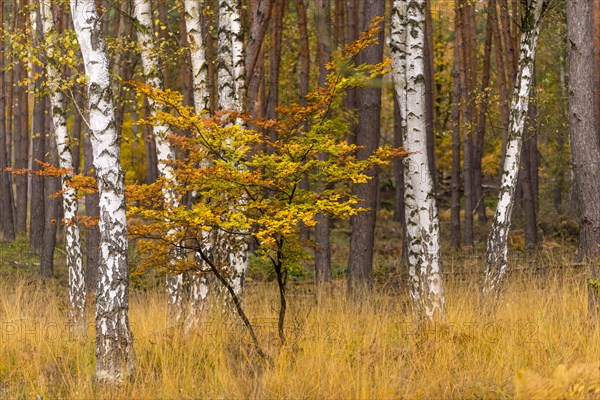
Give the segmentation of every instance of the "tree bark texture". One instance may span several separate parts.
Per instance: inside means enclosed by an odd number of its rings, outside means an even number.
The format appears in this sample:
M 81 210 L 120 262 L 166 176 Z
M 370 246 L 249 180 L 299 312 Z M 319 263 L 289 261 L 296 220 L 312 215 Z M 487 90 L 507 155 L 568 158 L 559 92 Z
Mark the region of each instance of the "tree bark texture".
M 354 194 L 361 200 L 357 205 L 369 210 L 351 218 L 352 234 L 351 232 L 348 266 L 348 281 L 350 292 L 371 286 L 377 203 L 377 196 L 379 185 L 377 169 L 366 172 L 371 178 L 368 182 L 354 187 Z M 381 97 L 381 85 L 379 81 L 373 83 L 372 87 L 361 88 L 358 92 L 359 115 L 357 129 L 356 143 L 359 147 L 357 154 L 357 159 L 367 159 L 379 147 L 380 131 Z M 382 28 L 379 33 L 378 44 L 371 45 L 359 55 L 359 63 L 372 64 L 380 63 L 383 59 L 383 50 L 384 32 Z M 365 0 L 365 11 L 363 25 L 361 30 L 366 30 L 373 18 L 385 15 L 385 0 Z
M 13 200 L 12 177 L 5 169 L 9 166 L 9 160 L 10 152 L 7 151 L 6 110 L 7 101 L 5 96 L 7 91 L 5 85 L 5 78 L 6 74 L 4 69 L 0 69 L 0 219 L 1 229 L 4 239 L 10 241 L 15 240 L 15 231 L 13 207 Z M 4 65 L 5 57 L 4 46 L 0 46 L 0 65 Z M 4 26 L 4 7 L 0 7 L 0 25 Z M 4 44 L 4 33 L 0 30 L 0 39 Z M 8 105 L 12 104 L 9 100 Z
M 60 74 L 58 68 L 50 61 L 46 66 L 47 70 L 51 112 L 59 167 L 71 172 L 62 177 L 62 200 L 65 228 L 65 245 L 67 256 L 67 261 L 69 292 L 69 317 L 70 321 L 78 331 L 83 331 L 85 327 L 85 304 L 86 296 L 85 277 L 81 247 L 80 232 L 78 223 L 76 219 L 78 212 L 78 202 L 76 190 L 68 185 L 72 178 L 73 163 L 70 145 L 71 140 L 67 130 L 67 110 L 64 95 L 60 89 Z M 48 37 L 54 30 L 54 22 L 52 12 L 52 5 L 50 0 L 40 0 L 39 6 L 44 37 Z M 53 46 L 48 46 L 46 52 L 50 60 L 55 50 Z M 45 193 L 50 196 L 53 193 Z
M 81 0 L 69 3 L 74 27 L 80 47 L 88 83 L 89 121 L 94 166 L 96 171 L 99 193 L 99 209 L 100 253 L 97 290 L 96 295 L 96 376 L 99 381 L 110 383 L 121 383 L 133 374 L 135 359 L 132 336 L 128 319 L 129 297 L 128 243 L 124 186 L 124 174 L 120 164 L 119 137 L 115 123 L 115 114 L 113 94 L 111 88 L 104 35 L 93 0 Z
M 319 86 L 324 86 L 327 74 L 325 66 L 330 60 L 331 52 L 331 33 L 330 0 L 315 0 L 315 11 L 314 15 L 317 34 L 317 57 L 319 68 Z M 331 280 L 331 252 L 330 241 L 331 219 L 329 215 L 319 214 L 315 218 L 317 222 L 315 229 L 315 243 L 316 245 L 314 257 L 315 263 L 315 271 L 317 287 Z M 319 157 L 324 157 L 324 155 L 319 155 Z
M 530 93 L 532 86 L 536 48 L 539 35 L 539 26 L 543 11 L 546 6 L 545 0 L 527 0 L 523 14 L 519 64 L 518 72 L 510 108 L 509 133 L 507 145 L 505 162 L 497 207 L 487 244 L 485 281 L 482 290 L 482 298 L 490 301 L 495 306 L 508 266 L 507 254 L 508 250 L 507 241 L 510 227 L 519 167 L 525 122 L 528 112 Z
M 567 5 L 567 46 L 569 59 L 568 64 L 569 83 L 568 87 L 569 109 L 569 126 L 575 193 L 578 203 L 580 228 L 579 233 L 579 258 L 590 260 L 590 266 L 588 287 L 590 315 L 596 319 L 600 314 L 600 269 L 597 265 L 597 261 L 600 256 L 600 148 L 598 141 L 596 106 L 597 93 L 593 92 L 595 86 L 589 83 L 594 75 L 593 28 L 592 0 L 568 0 Z
M 411 292 L 418 317 L 432 321 L 437 317 L 442 317 L 444 312 L 444 294 L 440 263 L 439 223 L 433 183 L 427 158 L 426 144 L 424 52 L 425 4 L 424 0 L 395 0 L 393 4 L 391 45 L 394 84 L 401 109 L 401 116 L 405 117 L 404 138 L 405 149 L 412 154 L 405 158 L 405 197 L 407 220 L 407 234 L 409 238 L 409 274 L 411 281 Z

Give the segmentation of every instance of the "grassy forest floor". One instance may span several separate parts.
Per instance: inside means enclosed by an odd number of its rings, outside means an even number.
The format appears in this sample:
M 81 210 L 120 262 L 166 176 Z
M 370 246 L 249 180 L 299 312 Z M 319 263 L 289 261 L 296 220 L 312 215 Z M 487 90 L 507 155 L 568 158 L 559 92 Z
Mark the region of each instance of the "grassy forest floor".
M 131 291 L 130 313 L 137 357 L 137 372 L 132 382 L 112 392 L 94 386 L 94 343 L 93 310 L 89 309 L 87 337 L 76 337 L 66 326 L 66 275 L 63 252 L 57 251 L 56 278 L 43 282 L 37 276 L 37 258 L 29 253 L 25 244 L 0 243 L 0 398 L 94 398 L 426 398 L 532 398 L 600 398 L 600 324 L 589 322 L 586 312 L 585 270 L 573 265 L 575 249 L 573 241 L 548 237 L 535 255 L 521 252 L 519 234 L 513 235 L 512 266 L 518 270 L 511 272 L 495 316 L 478 313 L 479 290 L 483 265 L 481 244 L 472 257 L 445 251 L 447 320 L 421 329 L 412 323 L 410 305 L 398 264 L 400 253 L 399 229 L 384 210 L 378 230 L 374 293 L 361 302 L 348 300 L 342 275 L 347 253 L 347 227 L 336 228 L 333 238 L 333 262 L 337 278 L 326 293 L 315 295 L 310 273 L 297 275 L 290 284 L 287 345 L 278 345 L 276 324 L 277 292 L 266 271 L 255 265 L 246 293 L 246 308 L 264 348 L 274 359 L 270 368 L 252 358 L 252 345 L 236 316 L 226 316 L 218 312 L 207 317 L 202 326 L 188 335 L 165 328 L 166 300 L 157 276 L 134 277 Z M 599 392 L 588 392 L 592 386 Z

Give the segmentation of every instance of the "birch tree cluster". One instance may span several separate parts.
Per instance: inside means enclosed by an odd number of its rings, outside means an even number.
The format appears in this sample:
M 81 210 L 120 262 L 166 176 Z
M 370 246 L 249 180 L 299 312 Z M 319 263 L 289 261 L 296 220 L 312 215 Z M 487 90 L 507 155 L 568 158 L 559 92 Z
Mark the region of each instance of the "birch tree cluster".
M 244 306 L 246 283 L 255 269 L 267 263 L 278 289 L 279 339 L 284 343 L 289 275 L 314 280 L 314 292 L 320 296 L 342 277 L 349 297 L 362 302 L 381 287 L 379 277 L 386 274 L 410 300 L 411 318 L 423 324 L 444 320 L 447 307 L 444 294 L 447 259 L 484 260 L 479 267 L 480 310 L 494 314 L 516 254 L 534 255 L 560 237 L 578 244 L 578 261 L 588 266 L 586 285 L 590 317 L 599 315 L 600 197 L 600 3 L 589 0 L 453 0 L 292 0 L 97 0 L 17 0 L 0 6 L 0 234 L 3 241 L 25 241 L 40 258 L 39 274 L 47 280 L 55 275 L 56 246 L 63 246 L 68 279 L 66 320 L 82 333 L 87 322 L 86 309 L 94 309 L 96 337 L 96 378 L 105 383 L 123 383 L 135 373 L 134 336 L 128 318 L 130 273 L 149 275 L 158 272 L 166 294 L 167 327 L 188 332 L 201 328 L 203 319 L 214 307 L 239 316 L 253 338 L 259 356 L 270 359 L 258 343 Z M 379 229 L 390 224 L 396 226 L 394 270 L 381 273 Z M 347 258 L 337 270 L 331 236 L 346 229 Z

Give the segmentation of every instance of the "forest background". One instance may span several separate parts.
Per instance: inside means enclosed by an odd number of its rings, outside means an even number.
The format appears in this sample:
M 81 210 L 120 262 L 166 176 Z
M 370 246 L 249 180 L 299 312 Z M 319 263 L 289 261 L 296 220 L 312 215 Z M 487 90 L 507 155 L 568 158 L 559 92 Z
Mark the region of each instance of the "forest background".
M 254 359 L 251 339 L 235 340 L 243 330 L 233 315 L 228 323 L 208 310 L 192 334 L 170 330 L 161 258 L 148 258 L 133 236 L 128 259 L 132 274 L 131 313 L 138 367 L 128 386 L 113 389 L 121 396 L 297 397 L 301 394 L 322 397 L 429 397 L 433 395 L 499 397 L 526 396 L 530 387 L 554 393 L 594 389 L 600 329 L 586 318 L 588 277 L 579 239 L 580 200 L 573 189 L 569 133 L 569 67 L 565 1 L 550 1 L 542 20 L 515 199 L 515 212 L 508 242 L 511 271 L 495 314 L 479 318 L 478 299 L 491 219 L 496 208 L 507 143 L 511 94 L 517 76 L 524 5 L 517 1 L 425 1 L 424 66 L 428 162 L 439 211 L 447 316 L 424 330 L 412 320 L 405 226 L 403 163 L 399 159 L 381 168 L 367 191 L 355 192 L 376 210 L 371 219 L 317 216 L 318 225 L 302 230 L 307 258 L 290 271 L 287 344 L 274 339 L 277 333 L 277 271 L 259 257 L 251 257 L 244 296 L 245 309 L 256 328 L 261 346 L 275 361 L 271 368 Z M 83 63 L 67 4 L 52 4 L 53 37 L 44 33 L 40 3 L 23 0 L 2 3 L 3 33 L 0 116 L 3 121 L 0 164 L 29 174 L 2 173 L 0 222 L 3 285 L 2 320 L 1 395 L 89 396 L 98 393 L 93 381 L 93 324 L 87 325 L 87 340 L 63 327 L 69 271 L 64 267 L 69 250 L 60 224 L 65 214 L 60 198 L 49 195 L 60 191 L 61 180 L 34 159 L 58 166 L 58 153 L 49 98 L 57 89 L 64 94 L 74 174 L 94 176 Z M 379 51 L 389 58 L 391 3 L 362 1 L 322 0 L 313 1 L 247 1 L 239 4 L 245 56 L 247 100 L 238 111 L 247 112 L 249 127 L 271 134 L 269 123 L 258 121 L 284 119 L 284 107 L 307 104 L 306 95 L 324 84 L 331 53 L 356 40 L 380 8 L 386 8 Z M 162 181 L 154 126 L 140 121 L 153 119 L 155 90 L 143 91 L 129 81 L 148 82 L 139 38 L 146 28 L 135 16 L 135 4 L 127 1 L 95 3 L 106 40 L 125 185 L 144 185 Z M 364 87 L 353 88 L 333 106 L 332 119 L 345 122 L 337 137 L 358 146 L 402 146 L 402 123 L 390 73 Z M 196 107 L 191 50 L 195 46 L 185 20 L 184 1 L 155 2 L 150 6 L 155 58 L 164 88 L 180 92 L 183 105 Z M 206 60 L 209 116 L 223 111 L 218 74 L 220 2 L 206 1 L 199 16 Z M 98 213 L 98 195 L 89 191 L 78 202 L 84 247 L 85 285 L 89 296 L 97 287 L 100 232 L 94 222 Z M 600 64 L 600 1 L 594 1 L 590 21 L 595 37 L 592 65 Z M 569 379 L 584 376 L 584 389 L 573 383 L 564 387 L 525 369 Z M 60 83 L 52 87 L 45 66 L 51 62 L 59 65 Z M 357 64 L 380 62 L 376 54 L 366 51 L 350 58 Z M 373 229 L 372 249 L 349 245 Z M 352 76 L 354 66 L 337 65 L 336 73 Z M 600 106 L 599 77 L 589 79 Z M 148 218 L 130 218 L 132 226 L 147 224 Z M 85 189 L 89 181 L 81 180 L 77 189 Z

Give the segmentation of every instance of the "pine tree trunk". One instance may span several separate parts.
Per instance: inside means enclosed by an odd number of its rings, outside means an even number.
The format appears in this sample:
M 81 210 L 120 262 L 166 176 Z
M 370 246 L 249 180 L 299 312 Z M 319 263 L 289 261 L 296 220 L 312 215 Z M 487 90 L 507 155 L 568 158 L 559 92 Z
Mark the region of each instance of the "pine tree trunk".
M 31 178 L 31 192 L 30 205 L 29 228 L 29 239 L 30 249 L 39 254 L 42 249 L 43 245 L 45 210 L 44 203 L 44 177 L 34 174 Z M 45 125 L 43 108 L 45 103 L 44 97 L 34 100 L 32 122 L 32 171 L 37 172 L 41 168 L 37 161 L 43 161 L 45 152 L 44 139 L 45 134 L 44 129 Z M 38 78 L 34 84 L 36 93 L 41 90 L 41 83 Z M 34 68 L 35 73 L 41 75 L 42 68 L 36 65 Z M 39 44 L 40 40 L 35 33 L 35 43 Z M 31 15 L 40 15 L 36 12 Z M 31 21 L 37 23 L 40 21 Z
M 537 192 L 536 188 L 537 174 L 537 170 L 535 160 L 535 154 L 537 147 L 537 111 L 535 89 L 536 86 L 535 71 L 534 67 L 534 75 L 527 116 L 525 124 L 522 152 L 522 167 L 520 171 L 522 190 L 523 195 L 521 200 L 525 227 L 525 248 L 528 250 L 535 250 L 537 246 L 537 215 L 536 202 Z
M 25 78 L 25 69 L 19 60 L 14 60 L 18 63 L 15 66 L 14 80 L 13 84 L 15 84 L 13 100 L 14 104 L 13 113 L 13 132 L 12 132 L 14 144 L 14 167 L 18 169 L 23 169 L 28 167 L 27 120 L 23 121 L 22 115 L 27 107 L 26 103 L 27 97 L 24 87 L 17 84 Z M 27 232 L 27 195 L 28 177 L 25 175 L 17 175 L 14 179 L 16 183 L 15 199 L 16 215 L 16 223 L 17 235 L 25 235 Z M 17 29 L 22 28 L 22 19 L 18 13 L 15 17 L 17 21 Z
M 331 280 L 331 249 L 330 242 L 331 220 L 330 216 L 318 213 L 315 219 L 317 223 L 315 227 L 315 251 L 314 255 L 316 280 L 317 286 L 321 286 Z M 317 34 L 317 57 L 319 68 L 319 76 L 318 80 L 319 86 L 324 87 L 327 74 L 325 66 L 330 60 L 331 48 L 331 35 L 330 28 L 331 24 L 330 11 L 330 0 L 315 0 L 315 11 L 314 15 Z M 325 157 L 323 154 L 318 157 Z
M 501 115 L 500 124 L 500 129 L 502 137 L 501 146 L 500 166 L 499 170 L 500 176 L 502 176 L 504 165 L 506 146 L 508 135 L 509 108 L 510 94 L 507 82 L 509 82 L 508 76 L 506 70 L 507 69 L 508 57 L 504 49 L 501 32 L 502 32 L 500 22 L 498 18 L 497 0 L 491 0 L 489 9 L 490 17 L 492 24 L 492 30 L 493 40 L 495 44 L 495 57 L 497 72 L 497 82 L 499 90 L 499 106 Z
M 597 115 L 596 122 L 596 129 L 599 136 L 600 136 L 600 0 L 594 0 L 594 11 L 593 9 L 594 17 L 594 29 L 593 33 L 595 40 L 594 39 L 595 60 L 595 64 L 596 76 L 595 74 L 596 83 L 595 90 L 597 95 L 596 98 L 596 111 Z
M 458 38 L 459 47 L 462 51 L 460 61 L 460 69 L 461 92 L 462 96 L 461 105 L 461 116 L 463 129 L 463 183 L 465 216 L 463 233 L 464 245 L 468 252 L 472 252 L 473 248 L 473 171 L 473 131 L 475 127 L 474 122 L 473 92 L 474 72 L 472 66 L 472 37 L 474 28 L 471 23 L 470 15 L 473 5 L 466 3 L 460 4 L 460 1 L 455 1 L 460 29 L 460 34 Z
M 600 257 L 600 152 L 595 111 L 597 95 L 594 91 L 594 86 L 589 83 L 594 73 L 593 32 L 593 15 L 592 2 L 588 0 L 568 0 L 567 5 L 567 28 L 569 61 L 568 65 L 569 81 L 569 127 L 575 192 L 578 203 L 580 225 L 579 238 L 579 258 L 587 260 L 590 264 L 588 287 L 590 316 L 596 320 L 600 314 L 600 269 L 597 262 Z
M 350 246 L 348 264 L 348 283 L 350 293 L 370 288 L 371 284 L 377 202 L 377 195 L 379 184 L 377 170 L 374 169 L 366 172 L 371 178 L 367 183 L 354 186 L 354 194 L 361 200 L 357 205 L 369 210 L 351 218 L 352 233 L 350 239 Z M 357 153 L 357 159 L 367 159 L 379 147 L 380 131 L 381 96 L 381 85 L 376 83 L 373 87 L 361 88 L 358 92 L 359 114 L 357 129 L 356 143 L 359 147 Z M 360 53 L 358 63 L 373 64 L 380 63 L 383 59 L 383 49 L 384 33 L 382 28 L 379 33 L 378 44 L 372 45 Z M 385 0 L 365 0 L 365 12 L 362 30 L 366 30 L 372 19 L 385 14 Z
M 80 333 L 85 329 L 85 303 L 86 297 L 85 278 L 80 239 L 80 230 L 76 219 L 78 211 L 77 191 L 68 184 L 73 175 L 73 163 L 70 145 L 71 141 L 67 129 L 67 111 L 64 96 L 60 89 L 60 73 L 52 63 L 47 63 L 48 86 L 50 91 L 50 106 L 58 157 L 58 163 L 59 167 L 70 171 L 68 175 L 62 177 L 62 200 L 65 224 L 65 230 L 69 292 L 69 320 Z M 54 22 L 50 0 L 40 0 L 40 11 L 44 37 L 48 36 L 54 32 Z M 51 59 L 55 47 L 51 46 L 46 49 L 47 57 Z
M 407 235 L 409 239 L 409 276 L 411 280 L 411 294 L 415 305 L 417 316 L 430 321 L 438 317 L 443 317 L 444 309 L 444 295 L 440 263 L 439 223 L 433 183 L 429 169 L 426 148 L 425 98 L 424 69 L 424 53 L 425 5 L 424 0 L 394 0 L 392 12 L 392 30 L 391 39 L 393 78 L 397 96 L 406 124 L 404 128 L 405 149 L 412 153 L 405 158 L 405 196 L 407 220 Z
M 135 358 L 128 316 L 129 285 L 127 224 L 124 191 L 124 174 L 120 164 L 119 138 L 115 123 L 115 115 L 113 95 L 111 90 L 105 40 L 93 0 L 80 0 L 70 4 L 74 27 L 81 50 L 88 83 L 89 121 L 94 164 L 98 180 L 100 216 L 99 224 L 100 238 L 100 254 L 96 300 L 96 376 L 99 381 L 109 383 L 122 383 L 133 374 Z
M 435 189 L 437 179 L 435 157 L 435 134 L 434 130 L 435 114 L 435 110 L 434 106 L 435 100 L 434 58 L 434 54 L 433 21 L 431 13 L 431 6 L 432 0 L 426 0 L 425 17 L 425 45 L 424 49 L 425 65 L 425 88 L 426 113 L 427 147 L 429 170 L 432 175 L 433 184 Z
M 146 165 L 146 183 L 149 184 L 155 182 L 158 177 L 158 161 L 156 148 L 155 141 L 152 136 L 152 128 L 148 125 L 144 125 L 142 131 L 143 140 L 145 145 Z M 144 118 L 150 118 L 150 113 L 149 106 L 146 99 L 144 103 Z
M 489 94 L 491 57 L 493 30 L 493 24 L 497 23 L 494 19 L 494 13 L 488 12 L 488 17 L 486 25 L 486 34 L 484 48 L 484 54 L 481 86 L 482 94 L 482 100 L 479 106 L 479 111 L 477 133 L 474 144 L 473 165 L 473 187 L 475 207 L 478 217 L 479 223 L 483 223 L 487 222 L 487 218 L 483 192 L 482 156 L 483 157 L 486 128 L 486 120 L 489 107 Z M 495 6 L 491 4 L 488 9 Z
M 265 107 L 265 81 L 264 81 L 265 37 L 272 9 L 272 0 L 264 1 L 250 0 L 250 11 L 251 15 L 249 35 L 246 47 L 246 55 L 248 94 L 248 109 L 252 118 L 260 119 L 264 117 Z
M 45 204 L 45 218 L 42 250 L 40 260 L 40 273 L 43 278 L 51 278 L 54 274 L 54 256 L 56 244 L 56 237 L 59 214 L 60 200 L 49 195 L 44 198 Z M 58 159 L 56 145 L 54 138 L 50 131 L 51 129 L 48 119 L 44 125 L 48 130 L 45 136 L 45 143 L 46 153 L 45 162 L 49 163 L 53 166 L 58 166 Z M 60 180 L 56 177 L 47 177 L 44 181 L 44 191 L 48 194 L 53 194 L 60 190 Z
M 559 163 L 553 191 L 554 193 L 553 202 L 556 213 L 561 214 L 564 212 L 563 201 L 563 191 L 566 185 L 565 170 L 563 163 Z M 567 97 L 566 70 L 566 57 L 559 57 L 559 80 L 558 85 L 559 95 L 562 99 Z M 565 153 L 565 134 L 563 129 L 559 129 L 557 132 L 556 145 L 557 146 L 556 151 L 560 159 L 564 159 Z M 568 118 L 567 113 L 564 112 L 560 115 L 565 118 Z M 561 110 L 564 111 L 565 107 L 561 107 Z
M 296 9 L 298 17 L 299 35 L 298 85 L 299 89 L 299 104 L 306 105 L 306 96 L 309 90 L 310 66 L 310 57 L 309 36 L 308 32 L 306 4 L 305 4 L 304 0 L 296 0 Z
M 499 195 L 499 200 L 487 244 L 485 282 L 482 291 L 482 299 L 491 301 L 492 309 L 495 305 L 508 267 L 507 254 L 508 250 L 507 241 L 510 226 L 520 160 L 524 126 L 528 110 L 530 93 L 533 81 L 533 76 L 536 47 L 539 34 L 539 26 L 543 10 L 546 5 L 544 0 L 527 0 L 524 12 L 521 37 L 520 54 L 518 73 L 510 109 L 509 131 L 504 169 Z
M 0 209 L 0 222 L 4 239 L 10 241 L 15 241 L 15 231 L 13 209 L 13 200 L 12 179 L 10 174 L 5 170 L 9 165 L 9 152 L 7 152 L 6 117 L 6 102 L 5 73 L 4 69 L 0 69 Z M 0 46 L 0 65 L 4 65 L 5 59 L 4 46 Z M 4 7 L 0 7 L 0 25 L 4 27 Z M 0 30 L 0 41 L 4 44 L 4 32 Z M 8 102 L 9 106 L 12 103 Z
M 266 118 L 271 119 L 277 118 L 277 108 L 279 105 L 279 80 L 281 59 L 282 47 L 282 38 L 283 32 L 282 27 L 285 10 L 287 4 L 285 0 L 275 0 L 273 7 L 270 31 L 269 64 L 269 87 L 266 106 Z M 275 132 L 271 130 L 270 135 L 275 140 Z
M 461 243 L 460 219 L 461 201 L 461 183 L 460 179 L 461 175 L 461 119 L 460 111 L 461 107 L 461 89 L 460 68 L 462 48 L 460 46 L 460 25 L 456 16 L 455 30 L 456 42 L 454 49 L 453 62 L 453 75 L 452 110 L 452 155 L 451 178 L 451 240 L 452 246 L 456 249 L 460 249 Z
M 347 20 L 346 24 L 345 41 L 348 44 L 358 39 L 359 35 L 359 18 L 360 0 L 345 0 L 346 10 L 346 16 Z M 358 104 L 358 89 L 350 89 L 347 93 L 344 99 L 344 109 L 350 112 L 357 112 Z M 356 144 L 356 123 L 352 122 L 350 124 L 348 138 L 348 143 L 352 144 Z

